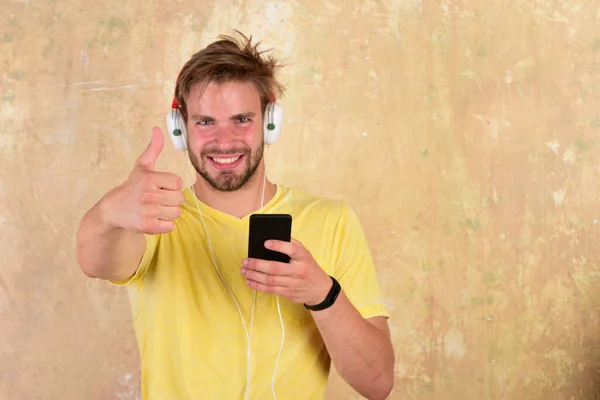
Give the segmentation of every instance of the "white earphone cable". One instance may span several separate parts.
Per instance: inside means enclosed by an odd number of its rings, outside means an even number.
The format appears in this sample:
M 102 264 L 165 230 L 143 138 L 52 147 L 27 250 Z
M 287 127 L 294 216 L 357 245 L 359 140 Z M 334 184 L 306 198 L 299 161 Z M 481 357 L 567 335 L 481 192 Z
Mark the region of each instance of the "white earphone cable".
M 196 196 L 193 183 L 192 182 L 191 187 L 195 201 L 197 210 L 206 235 L 208 243 L 209 251 L 214 267 L 223 283 L 230 294 L 238 311 L 246 335 L 247 343 L 247 381 L 244 393 L 244 399 L 248 399 L 251 371 L 251 335 L 253 319 L 254 305 L 256 297 L 256 293 L 255 291 L 251 309 L 250 322 L 250 334 L 249 332 L 238 303 L 233 293 L 227 284 L 218 267 L 212 250 L 212 246 L 210 238 L 199 204 L 197 196 Z M 191 176 L 189 170 L 186 165 L 187 174 L 191 182 Z
M 209 251 L 214 268 L 231 296 L 233 300 L 241 320 L 246 335 L 247 343 L 247 380 L 246 387 L 244 391 L 244 399 L 248 399 L 250 382 L 251 382 L 251 342 L 253 323 L 253 318 L 257 293 L 254 289 L 250 320 L 250 328 L 248 330 L 239 305 L 233 293 L 227 284 L 218 267 L 212 250 L 212 246 L 210 238 L 199 203 L 198 198 L 195 192 L 194 185 L 188 165 L 186 155 L 188 152 L 184 151 L 184 166 L 186 170 L 194 198 L 199 217 L 206 235 L 208 243 Z M 278 353 L 272 377 L 272 393 L 275 400 L 277 400 L 275 389 L 275 379 L 280 357 L 283 349 L 285 336 L 285 329 L 278 296 L 276 295 L 277 308 L 281 329 L 281 344 Z M 267 164 L 268 144 L 265 152 L 265 169 L 263 178 L 260 214 L 264 213 L 263 212 L 267 173 Z M 181 128 L 185 143 L 187 143 L 187 138 L 185 134 L 186 130 Z
M 282 338 L 281 339 L 281 344 L 278 353 L 272 377 L 272 389 L 273 399 L 277 400 L 275 389 L 275 379 L 279 361 L 282 351 L 284 343 L 285 335 L 285 330 L 283 321 L 281 311 L 279 300 L 279 296 L 275 295 L 277 306 L 278 313 L 281 329 Z M 261 203 L 261 208 L 260 212 L 262 215 L 262 209 L 264 202 L 264 196 L 266 184 L 267 170 L 268 145 L 267 144 L 264 157 L 265 159 L 265 170 L 263 182 L 262 198 Z

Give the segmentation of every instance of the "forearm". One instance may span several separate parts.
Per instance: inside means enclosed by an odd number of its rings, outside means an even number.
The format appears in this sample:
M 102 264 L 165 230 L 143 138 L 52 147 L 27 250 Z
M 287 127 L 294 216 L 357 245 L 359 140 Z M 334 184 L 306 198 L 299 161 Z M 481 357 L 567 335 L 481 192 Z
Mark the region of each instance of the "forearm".
M 388 333 L 380 329 L 363 318 L 353 305 L 349 301 L 342 289 L 334 305 L 324 310 L 312 312 L 313 317 L 322 336 L 333 363 L 341 377 L 362 395 L 369 399 L 383 399 L 387 397 L 393 386 L 393 378 L 394 358 L 393 351 Z
M 76 250 L 77 260 L 83 272 L 88 276 L 96 278 L 117 280 L 126 279 L 135 272 L 146 247 L 144 235 L 120 228 L 108 225 L 103 217 L 102 200 L 86 213 L 81 222 L 77 235 L 77 246 Z

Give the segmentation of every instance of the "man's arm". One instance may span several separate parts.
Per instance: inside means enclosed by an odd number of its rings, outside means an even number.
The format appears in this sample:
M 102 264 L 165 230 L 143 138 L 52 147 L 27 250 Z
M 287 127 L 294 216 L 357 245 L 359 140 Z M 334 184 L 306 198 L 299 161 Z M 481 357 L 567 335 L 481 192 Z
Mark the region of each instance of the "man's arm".
M 103 216 L 103 206 L 106 199 L 104 198 L 87 212 L 82 219 L 76 238 L 77 247 L 76 252 L 77 260 L 83 272 L 90 277 L 118 281 L 127 279 L 134 274 L 146 249 L 146 241 L 143 234 L 138 233 L 114 226 L 109 226 Z
M 334 364 L 340 375 L 345 381 L 362 395 L 370 399 L 385 399 L 392 390 L 394 381 L 394 355 L 386 319 L 382 316 L 366 320 L 348 299 L 343 289 L 333 305 L 326 309 L 311 312 Z M 282 296 L 294 302 L 315 305 L 324 300 L 332 285 L 332 280 L 316 262 L 309 251 L 297 240 L 293 239 L 289 242 L 273 240 L 265 242 L 265 247 L 288 255 L 292 258 L 289 264 L 258 259 L 245 259 L 241 272 L 247 279 L 246 283 L 253 289 Z
M 117 281 L 125 280 L 135 273 L 146 250 L 146 241 L 145 234 L 151 235 L 170 232 L 174 229 L 174 221 L 181 213 L 180 205 L 185 198 L 180 191 L 183 182 L 181 178 L 173 174 L 154 171 L 154 164 L 163 147 L 164 141 L 162 130 L 154 128 L 151 142 L 144 152 L 139 156 L 129 177 L 123 184 L 110 191 L 93 207 L 84 215 L 78 230 L 76 240 L 76 256 L 82 270 L 87 276 Z
M 395 359 L 386 317 L 381 316 L 365 319 L 360 314 L 350 302 L 342 289 L 334 304 L 327 309 L 311 312 L 333 362 L 340 376 L 359 393 L 369 399 L 385 399 L 391 392 L 394 382 L 394 363 Z

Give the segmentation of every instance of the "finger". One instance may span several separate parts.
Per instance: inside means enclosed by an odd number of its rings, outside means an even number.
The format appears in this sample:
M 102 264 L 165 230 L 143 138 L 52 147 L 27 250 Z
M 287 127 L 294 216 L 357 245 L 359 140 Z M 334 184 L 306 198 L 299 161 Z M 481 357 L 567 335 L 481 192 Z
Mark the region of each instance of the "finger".
M 164 144 L 164 138 L 162 130 L 158 127 L 154 127 L 152 131 L 152 137 L 150 143 L 144 151 L 138 158 L 136 161 L 136 165 L 143 167 L 153 170 L 154 169 L 154 165 L 163 148 Z
M 267 293 L 278 295 L 284 295 L 288 290 L 287 288 L 279 286 L 271 286 L 263 284 L 262 283 L 247 279 L 246 282 L 247 285 L 255 290 L 262 292 Z
M 149 191 L 141 194 L 140 199 L 141 203 L 145 205 L 149 205 L 153 206 L 157 205 L 168 206 L 180 206 L 184 201 L 184 196 L 181 191 L 177 191 L 158 189 L 159 190 Z
M 301 243 L 294 239 L 290 242 L 283 241 L 277 240 L 267 240 L 265 243 L 265 247 L 270 250 L 280 252 L 290 256 L 290 258 L 298 260 L 302 259 L 304 254 L 303 253 L 304 248 Z
M 181 214 L 181 208 L 178 206 L 161 206 L 158 213 L 157 218 L 158 219 L 164 221 L 172 221 L 179 217 Z
M 149 234 L 155 234 L 168 233 L 174 230 L 175 226 L 174 221 L 165 221 L 154 219 L 143 222 L 139 229 L 141 232 Z
M 154 185 L 158 188 L 167 190 L 178 191 L 182 189 L 183 183 L 183 179 L 177 175 L 172 173 L 166 172 L 154 172 L 151 178 Z
M 294 279 L 286 276 L 270 275 L 265 273 L 250 269 L 242 268 L 242 274 L 248 279 L 269 286 L 279 286 L 287 288 L 293 287 Z
M 151 202 L 157 203 L 163 206 L 179 206 L 183 203 L 185 199 L 184 195 L 181 191 L 165 190 L 159 190 L 155 192 L 151 192 L 147 194 L 147 200 Z
M 271 275 L 284 276 L 295 276 L 294 272 L 294 268 L 288 263 L 283 263 L 274 261 L 259 259 L 247 259 L 243 266 L 250 270 L 253 270 Z

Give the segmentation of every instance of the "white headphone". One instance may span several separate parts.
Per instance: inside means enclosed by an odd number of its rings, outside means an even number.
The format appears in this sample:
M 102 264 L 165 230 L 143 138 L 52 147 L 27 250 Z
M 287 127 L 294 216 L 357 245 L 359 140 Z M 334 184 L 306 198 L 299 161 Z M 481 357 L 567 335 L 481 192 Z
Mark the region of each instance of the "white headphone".
M 176 149 L 183 150 L 187 150 L 187 132 L 186 125 L 179 107 L 175 98 L 172 103 L 171 110 L 167 115 L 166 119 L 169 135 Z M 279 136 L 281 129 L 283 117 L 283 109 L 279 104 L 274 101 L 268 103 L 265 110 L 263 127 L 264 137 L 264 141 L 266 145 L 270 145 L 275 144 Z

